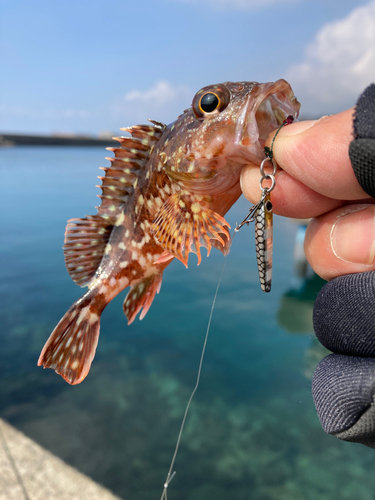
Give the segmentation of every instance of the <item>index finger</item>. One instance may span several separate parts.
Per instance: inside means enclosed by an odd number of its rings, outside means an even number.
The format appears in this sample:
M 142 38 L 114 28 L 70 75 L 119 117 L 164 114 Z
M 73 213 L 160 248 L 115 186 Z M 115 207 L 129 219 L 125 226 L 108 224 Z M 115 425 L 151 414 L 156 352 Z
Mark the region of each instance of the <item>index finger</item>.
M 273 145 L 274 158 L 280 167 L 276 175 L 276 187 L 272 194 L 272 200 L 275 213 L 286 216 L 300 218 L 316 216 L 337 208 L 348 200 L 365 199 L 369 197 L 359 185 L 356 179 L 350 162 L 348 150 L 352 138 L 352 121 L 353 109 L 320 120 L 300 122 L 283 127 L 278 134 Z M 253 202 L 259 200 L 259 169 L 253 165 L 244 167 L 241 177 L 241 187 L 246 197 Z M 276 131 L 269 136 L 266 144 L 270 146 Z
M 316 192 L 330 198 L 344 200 L 354 200 L 368 197 L 356 180 L 349 156 L 349 145 L 353 138 L 353 116 L 354 110 L 353 108 L 338 114 L 324 117 L 316 121 L 309 121 L 292 124 L 281 129 L 274 143 L 273 150 L 275 159 L 280 167 L 295 179 L 301 182 Z

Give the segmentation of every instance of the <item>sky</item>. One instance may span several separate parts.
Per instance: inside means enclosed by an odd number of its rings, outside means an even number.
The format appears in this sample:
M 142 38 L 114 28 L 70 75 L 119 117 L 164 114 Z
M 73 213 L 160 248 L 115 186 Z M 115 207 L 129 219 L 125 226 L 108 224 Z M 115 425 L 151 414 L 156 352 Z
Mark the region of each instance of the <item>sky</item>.
M 206 85 L 228 81 L 251 81 L 266 82 L 284 78 L 288 80 L 302 105 L 301 117 L 317 118 L 323 115 L 340 112 L 354 105 L 359 95 L 368 84 L 375 81 L 375 1 L 346 0 L 17 0 L 0 0 L 0 132 L 37 133 L 68 132 L 90 134 L 109 132 L 117 133 L 119 128 L 146 122 L 148 118 L 170 123 L 189 106 L 196 92 Z

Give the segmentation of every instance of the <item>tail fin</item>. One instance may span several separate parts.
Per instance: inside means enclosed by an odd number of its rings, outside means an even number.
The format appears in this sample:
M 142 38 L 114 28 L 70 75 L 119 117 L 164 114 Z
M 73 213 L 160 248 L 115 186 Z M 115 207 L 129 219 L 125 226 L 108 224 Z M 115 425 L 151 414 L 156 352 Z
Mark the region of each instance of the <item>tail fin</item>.
M 46 343 L 40 355 L 38 362 L 38 366 L 42 365 L 46 368 L 52 368 L 65 379 L 68 383 L 73 385 L 78 384 L 86 377 L 90 369 L 92 361 L 94 357 L 98 341 L 100 325 L 100 315 L 90 309 L 90 301 L 81 298 L 71 306 L 55 328 Z

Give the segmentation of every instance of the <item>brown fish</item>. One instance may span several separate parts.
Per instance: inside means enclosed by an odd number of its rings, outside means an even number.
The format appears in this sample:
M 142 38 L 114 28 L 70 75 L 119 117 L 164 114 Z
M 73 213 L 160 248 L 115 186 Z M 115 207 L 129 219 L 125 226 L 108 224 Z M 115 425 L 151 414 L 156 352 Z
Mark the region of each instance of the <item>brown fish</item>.
M 201 247 L 205 247 L 209 255 L 212 246 L 226 254 L 229 250 L 230 240 L 229 225 L 223 217 L 240 195 L 240 171 L 246 163 L 260 164 L 264 157 L 263 146 L 268 134 L 279 126 L 287 116 L 297 117 L 300 105 L 285 79 L 274 83 L 232 82 L 204 87 L 195 96 L 191 106 L 169 126 L 153 121 L 151 125 L 141 125 L 123 129 L 130 133 L 131 137 L 116 137 L 120 144 L 119 148 L 109 148 L 114 154 L 109 167 L 103 168 L 101 204 L 96 215 L 69 220 L 66 228 L 64 251 L 66 266 L 73 280 L 80 286 L 88 286 L 88 291 L 69 308 L 48 339 L 37 363 L 53 369 L 71 384 L 79 384 L 87 375 L 94 357 L 99 335 L 100 316 L 105 307 L 120 292 L 130 285 L 130 290 L 124 302 L 124 311 L 130 325 L 140 311 L 140 320 L 145 316 L 155 296 L 160 290 L 163 272 L 173 258 L 177 258 L 187 267 L 189 252 L 197 253 L 199 265 L 201 258 Z

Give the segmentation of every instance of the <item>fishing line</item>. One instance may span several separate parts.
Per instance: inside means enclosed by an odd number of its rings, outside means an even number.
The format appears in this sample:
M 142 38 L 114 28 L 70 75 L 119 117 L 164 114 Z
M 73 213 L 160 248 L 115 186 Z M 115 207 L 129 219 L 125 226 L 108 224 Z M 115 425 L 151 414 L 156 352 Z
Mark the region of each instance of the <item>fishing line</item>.
M 191 403 L 200 383 L 201 372 L 206 348 L 212 319 L 218 293 L 221 283 L 228 254 L 225 255 L 219 279 L 214 296 L 205 336 L 201 353 L 196 382 L 194 389 L 193 389 L 185 409 L 174 452 L 163 490 L 160 500 L 167 500 L 167 489 L 169 485 L 176 473 L 176 471 L 172 472 L 178 451 L 181 439 L 187 416 Z M 231 246 L 236 233 L 234 233 L 230 242 L 230 248 Z
M 247 225 L 251 222 L 255 221 L 258 213 L 265 205 L 265 201 L 269 199 L 269 193 L 274 189 L 275 185 L 276 164 L 273 157 L 273 149 L 275 138 L 283 127 L 293 122 L 294 118 L 290 114 L 283 122 L 276 131 L 271 143 L 271 147 L 265 147 L 264 150 L 266 157 L 263 161 L 260 167 L 261 176 L 260 181 L 260 188 L 262 192 L 261 198 L 257 204 L 250 208 L 249 213 L 240 225 L 236 226 L 230 242 L 231 247 L 235 234 L 243 225 Z M 226 254 L 222 267 L 215 294 L 213 300 L 207 328 L 200 359 L 195 387 L 192 392 L 186 406 L 174 452 L 163 490 L 160 500 L 167 500 L 167 489 L 177 471 L 172 472 L 178 451 L 188 412 L 193 398 L 198 388 L 200 380 L 202 367 L 213 313 L 227 258 Z M 273 171 L 271 175 L 264 172 L 264 165 L 266 161 L 271 161 L 273 165 Z M 257 250 L 257 258 L 259 261 L 259 254 L 264 255 L 267 238 L 262 237 L 261 242 L 263 250 Z M 266 188 L 262 188 L 262 183 L 266 178 L 272 181 L 271 187 Z M 263 283 L 261 278 L 261 287 L 263 291 L 270 292 L 270 283 L 268 288 L 265 286 L 269 283 Z M 270 264 L 267 260 L 264 265 L 272 266 L 272 242 L 271 249 L 267 251 L 271 254 Z M 259 270 L 259 276 L 262 277 L 261 270 Z M 271 231 L 272 229 L 272 221 L 271 223 Z

